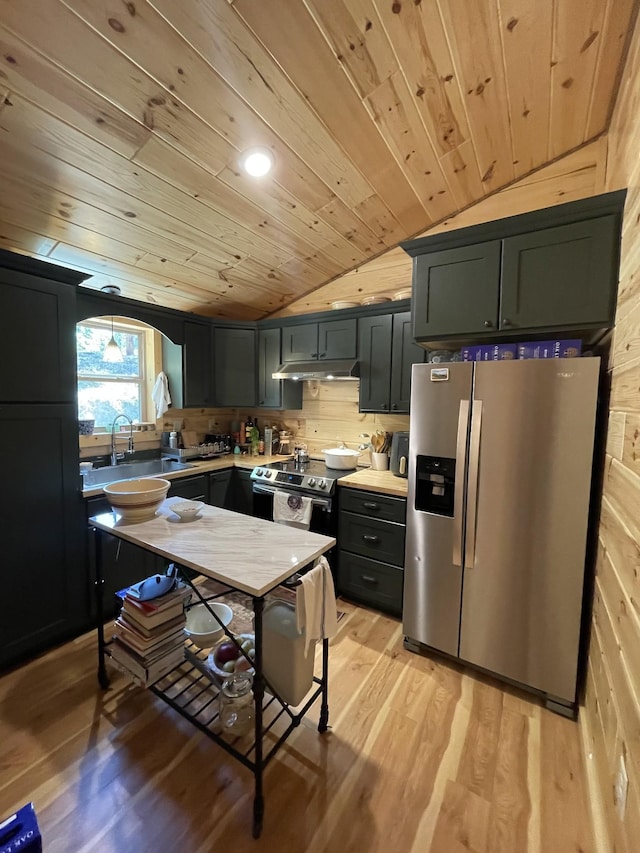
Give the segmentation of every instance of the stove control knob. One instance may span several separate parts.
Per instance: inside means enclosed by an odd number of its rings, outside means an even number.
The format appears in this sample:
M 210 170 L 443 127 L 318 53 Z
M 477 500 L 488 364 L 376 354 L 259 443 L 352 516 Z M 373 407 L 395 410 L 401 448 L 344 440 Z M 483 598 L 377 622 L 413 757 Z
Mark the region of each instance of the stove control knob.
M 310 478 L 308 482 L 308 486 L 311 487 L 315 487 L 316 483 L 316 482 L 315 478 Z
M 325 480 L 319 480 L 318 483 L 319 488 L 321 489 L 325 489 L 327 484 Z
M 269 478 L 272 476 L 273 472 L 269 470 L 266 470 L 263 472 L 265 477 Z
M 256 474 L 256 476 L 262 476 L 265 472 L 261 469 L 257 469 Z

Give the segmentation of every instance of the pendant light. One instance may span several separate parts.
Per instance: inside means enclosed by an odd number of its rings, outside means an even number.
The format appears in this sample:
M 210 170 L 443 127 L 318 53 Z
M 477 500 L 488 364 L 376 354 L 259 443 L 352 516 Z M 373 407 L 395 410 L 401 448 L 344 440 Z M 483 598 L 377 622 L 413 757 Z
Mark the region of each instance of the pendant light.
M 113 315 L 111 318 L 111 337 L 105 347 L 103 354 L 103 362 L 114 363 L 118 363 L 123 362 L 123 355 L 115 339 L 114 334 Z

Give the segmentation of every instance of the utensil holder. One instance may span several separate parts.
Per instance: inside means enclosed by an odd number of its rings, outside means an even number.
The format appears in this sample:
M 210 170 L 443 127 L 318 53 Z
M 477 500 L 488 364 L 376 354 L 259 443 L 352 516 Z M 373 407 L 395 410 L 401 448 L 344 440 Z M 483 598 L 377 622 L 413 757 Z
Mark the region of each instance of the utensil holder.
M 388 470 L 389 464 L 389 457 L 387 453 L 376 452 L 372 451 L 371 454 L 371 466 L 373 470 Z

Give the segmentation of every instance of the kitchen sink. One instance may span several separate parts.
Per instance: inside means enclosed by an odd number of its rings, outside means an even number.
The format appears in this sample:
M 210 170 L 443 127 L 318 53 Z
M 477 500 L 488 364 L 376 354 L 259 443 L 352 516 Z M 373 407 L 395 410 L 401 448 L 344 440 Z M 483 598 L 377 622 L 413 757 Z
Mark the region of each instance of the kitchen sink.
M 88 471 L 83 477 L 83 485 L 85 489 L 108 484 L 116 481 L 160 475 L 189 469 L 195 467 L 191 464 L 167 459 L 151 459 L 98 468 Z

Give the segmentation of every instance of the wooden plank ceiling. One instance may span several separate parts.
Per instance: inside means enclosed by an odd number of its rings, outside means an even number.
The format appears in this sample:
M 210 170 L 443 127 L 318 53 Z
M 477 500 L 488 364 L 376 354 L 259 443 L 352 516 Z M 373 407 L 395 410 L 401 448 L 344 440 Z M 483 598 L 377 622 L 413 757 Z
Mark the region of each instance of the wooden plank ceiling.
M 88 287 L 118 284 L 124 296 L 209 316 L 256 319 L 282 309 L 323 285 L 602 133 L 607 126 L 637 0 L 179 0 L 0 0 L 0 246 L 92 273 Z M 239 154 L 256 144 L 273 150 L 276 164 L 271 176 L 255 180 L 239 171 Z

